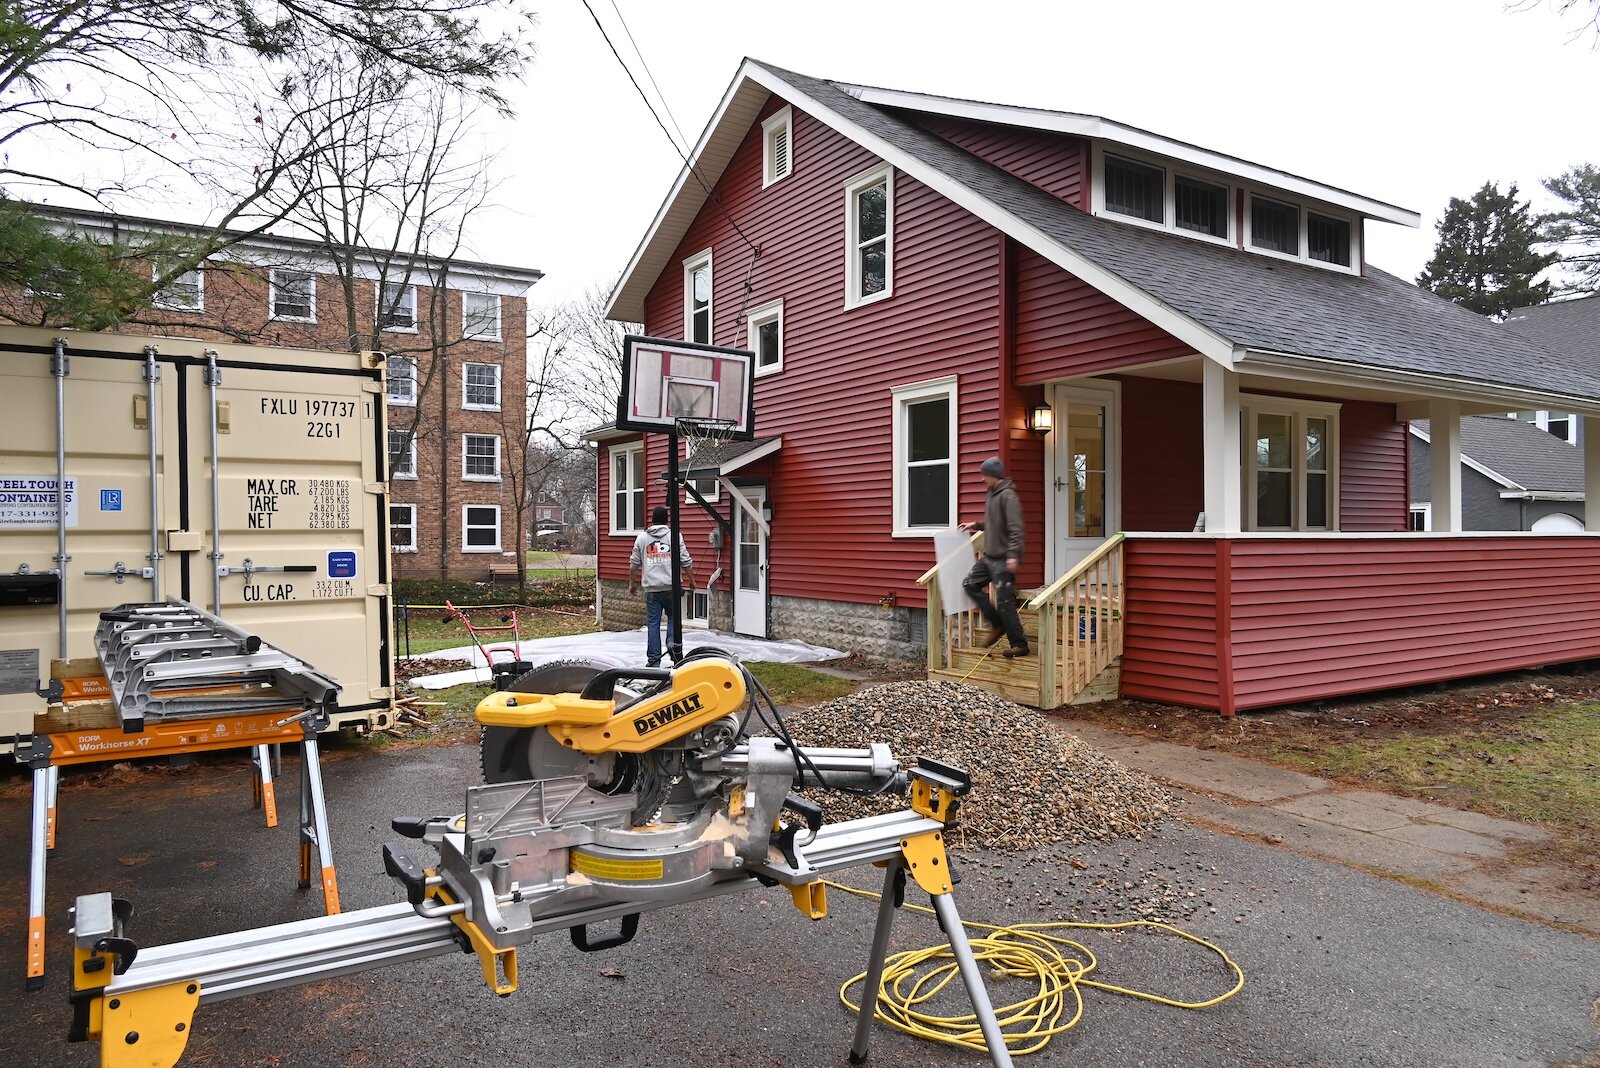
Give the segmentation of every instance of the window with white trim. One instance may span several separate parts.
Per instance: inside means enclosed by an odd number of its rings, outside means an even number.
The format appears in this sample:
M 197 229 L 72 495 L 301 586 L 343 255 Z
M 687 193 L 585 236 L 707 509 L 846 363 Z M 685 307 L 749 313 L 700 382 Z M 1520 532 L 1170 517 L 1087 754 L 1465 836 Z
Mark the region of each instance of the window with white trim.
M 887 298 L 893 293 L 893 168 L 883 165 L 860 175 L 846 183 L 846 283 L 845 306 L 849 308 Z
M 462 533 L 461 544 L 463 553 L 478 553 L 499 552 L 501 548 L 501 511 L 498 505 L 469 505 L 462 506 Z
M 1233 231 L 1232 189 L 1223 178 L 1192 173 L 1168 165 L 1116 153 L 1096 151 L 1095 211 L 1140 224 L 1222 243 L 1231 243 Z
M 1103 169 L 1105 209 L 1109 212 L 1163 225 L 1166 219 L 1165 206 L 1166 173 L 1165 169 L 1109 154 L 1104 155 Z
M 500 411 L 501 368 L 498 364 L 463 363 L 463 408 L 471 410 Z
M 269 274 L 269 299 L 272 319 L 277 320 L 316 323 L 315 274 L 309 271 L 281 268 L 272 268 Z
M 462 297 L 463 319 L 463 338 L 491 341 L 501 341 L 501 297 L 497 294 L 470 292 L 463 292 Z
M 682 623 L 688 626 L 708 626 L 709 616 L 709 592 L 704 589 L 692 588 L 684 591 L 683 596 Z
M 151 297 L 155 307 L 165 310 L 192 312 L 203 312 L 203 271 L 197 267 L 177 275 Z M 155 262 L 152 266 L 152 283 L 162 272 L 164 266 Z
M 417 332 L 417 287 L 411 284 L 384 282 L 381 287 L 377 315 L 380 329 L 401 332 Z
M 696 343 L 711 344 L 713 321 L 712 254 L 709 249 L 685 261 L 684 266 L 684 339 Z
M 1408 530 L 1415 532 L 1424 532 L 1431 531 L 1431 503 L 1414 504 L 1409 508 Z
M 784 107 L 763 122 L 763 187 L 769 186 L 785 178 L 792 172 L 793 153 L 792 107 Z
M 390 543 L 392 553 L 418 553 L 417 521 L 416 516 L 417 506 L 413 504 L 390 504 L 389 509 Z
M 1535 425 L 1570 444 L 1577 444 L 1577 431 L 1578 421 L 1572 413 L 1540 410 L 1513 413 L 1511 417 Z
M 957 379 L 953 376 L 893 389 L 893 531 L 896 536 L 928 534 L 948 528 L 956 523 L 957 482 Z
M 687 479 L 686 485 L 692 485 L 707 503 L 717 501 L 720 493 L 720 479 L 715 475 L 692 478 Z M 690 464 L 691 455 L 695 448 L 696 443 L 685 438 L 683 442 L 682 470 L 686 472 L 691 469 Z M 693 498 L 685 488 L 683 497 L 684 503 L 693 503 Z M 714 466 L 710 464 L 702 464 L 706 467 Z
M 418 363 L 414 357 L 399 355 L 391 355 L 386 358 L 385 370 L 386 388 L 386 398 L 389 403 L 395 405 L 414 406 L 417 402 L 417 379 Z
M 391 479 L 399 479 L 414 480 L 418 478 L 416 433 L 410 428 L 390 428 L 388 434 L 389 470 Z
M 500 454 L 501 438 L 496 435 L 464 434 L 462 440 L 462 478 L 468 481 L 500 481 Z
M 1245 214 L 1245 246 L 1253 251 L 1291 258 L 1352 273 L 1356 272 L 1358 262 L 1357 241 L 1359 230 L 1355 219 L 1318 210 L 1266 195 L 1253 193 L 1248 197 Z
M 1300 211 L 1298 206 L 1262 196 L 1251 196 L 1249 217 L 1251 228 L 1250 245 L 1254 248 L 1296 257 L 1300 255 Z
M 1337 404 L 1270 398 L 1252 398 L 1246 406 L 1246 465 L 1247 529 L 1297 531 L 1338 530 L 1337 459 Z
M 609 449 L 610 461 L 611 501 L 610 534 L 636 534 L 644 529 L 645 509 L 644 447 L 642 442 L 615 446 Z
M 1352 240 L 1352 226 L 1348 219 L 1332 217 L 1313 211 L 1308 211 L 1306 228 L 1307 238 L 1307 255 L 1309 259 L 1347 267 L 1351 266 Z
M 783 364 L 783 302 L 779 300 L 760 306 L 747 315 L 747 347 L 756 356 L 754 373 L 756 377 L 781 371 Z

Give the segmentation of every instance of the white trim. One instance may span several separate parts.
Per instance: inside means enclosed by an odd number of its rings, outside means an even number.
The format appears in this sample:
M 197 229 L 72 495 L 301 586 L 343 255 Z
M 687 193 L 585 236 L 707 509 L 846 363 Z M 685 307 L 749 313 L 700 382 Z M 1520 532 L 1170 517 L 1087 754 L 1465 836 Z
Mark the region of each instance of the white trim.
M 391 544 L 391 552 L 397 554 L 414 554 L 419 552 L 418 522 L 417 521 L 418 507 L 415 503 L 395 502 L 389 503 L 390 515 L 389 527 Z M 411 546 L 398 546 L 393 544 L 393 531 L 396 525 L 393 520 L 393 511 L 398 508 L 408 509 L 410 516 L 410 522 L 398 526 L 407 527 L 411 532 Z
M 388 405 L 395 406 L 415 407 L 418 403 L 419 383 L 418 378 L 419 362 L 416 357 L 403 354 L 386 354 L 385 363 L 385 397 Z M 389 392 L 391 382 L 403 380 L 389 373 L 388 362 L 397 360 L 408 363 L 412 373 L 409 379 L 411 386 L 409 397 L 398 397 Z
M 1097 142 L 1092 146 L 1091 213 L 1116 222 L 1172 234 L 1222 247 L 1236 247 L 1237 219 L 1236 188 L 1225 175 L 1196 168 L 1174 167 L 1171 160 L 1144 157 L 1136 153 L 1117 151 L 1106 152 L 1105 146 Z M 1158 223 L 1123 214 L 1106 207 L 1105 196 L 1104 159 L 1107 154 L 1138 164 L 1163 171 L 1163 221 Z M 1222 187 L 1225 192 L 1227 232 L 1222 238 L 1177 226 L 1175 182 L 1179 177 Z
M 1105 462 L 1105 511 L 1102 540 L 1120 529 L 1123 480 L 1122 382 L 1114 379 L 1081 378 L 1046 385 L 1046 398 L 1055 413 L 1052 429 L 1044 437 L 1044 477 L 1046 560 L 1050 575 L 1060 574 L 1077 561 L 1064 559 L 1065 541 L 1091 541 L 1093 536 L 1074 539 L 1061 535 L 1056 520 L 1056 494 L 1069 491 L 1070 483 L 1063 479 L 1063 489 L 1055 490 L 1055 480 L 1061 477 L 1057 454 L 1061 445 L 1060 433 L 1070 425 L 1070 413 L 1066 409 L 1073 401 L 1105 407 L 1106 423 L 1104 434 Z
M 497 412 L 502 410 L 503 398 L 503 388 L 502 384 L 503 370 L 500 364 L 484 361 L 464 360 L 462 364 L 462 381 L 461 406 L 463 410 Z M 495 392 L 497 402 L 491 405 L 468 403 L 468 369 L 473 367 L 489 368 L 493 371 Z
M 460 550 L 463 554 L 486 553 L 499 553 L 502 548 L 503 537 L 501 508 L 498 504 L 476 503 L 466 503 L 461 506 L 461 545 Z M 482 509 L 493 509 L 495 514 L 494 529 L 496 539 L 494 546 L 468 546 L 469 529 L 467 520 L 468 510 L 475 508 Z M 480 524 L 475 529 L 485 529 L 484 525 Z
M 1462 452 L 1460 459 L 1463 464 L 1501 486 L 1514 492 L 1510 494 L 1502 494 L 1502 496 L 1519 496 L 1526 492 L 1525 488 Z M 1414 423 L 1408 423 L 1409 432 L 1431 448 L 1431 435 L 1417 427 Z
M 625 444 L 608 446 L 605 450 L 608 467 L 607 492 L 608 534 L 614 536 L 637 536 L 644 528 L 645 517 L 643 503 L 639 510 L 640 525 L 635 527 L 617 526 L 616 502 L 618 487 L 615 458 L 620 455 L 629 455 L 628 466 L 630 477 L 627 487 L 622 492 L 628 493 L 630 503 L 635 493 L 644 494 L 644 442 L 640 439 Z M 636 468 L 641 484 L 636 486 L 631 482 Z M 635 453 L 640 457 L 636 464 L 631 458 Z
M 397 428 L 391 427 L 387 432 L 391 434 L 400 433 L 407 433 L 409 441 L 409 472 L 397 472 L 392 470 L 393 466 L 392 459 L 389 460 L 391 470 L 390 475 L 391 480 L 401 480 L 414 481 L 419 479 L 417 459 L 417 433 L 411 428 Z M 393 457 L 390 452 L 388 456 Z
M 502 478 L 503 447 L 500 435 L 463 432 L 461 439 L 461 480 L 469 482 L 500 482 Z M 492 476 L 469 474 L 467 466 L 468 456 L 468 441 L 475 438 L 493 440 L 495 444 L 494 458 L 495 472 Z
M 497 342 L 503 341 L 503 327 L 502 323 L 503 307 L 502 295 L 497 293 L 463 290 L 461 299 L 462 319 L 462 335 L 464 339 Z M 494 324 L 493 333 L 470 333 L 467 306 L 468 298 L 492 298 L 494 302 Z
M 1316 541 L 1399 540 L 1420 537 L 1421 532 L 1403 531 L 1363 531 L 1359 532 L 1321 531 L 1300 532 L 1289 531 L 1234 532 L 1218 533 L 1204 532 L 1132 531 L 1123 532 L 1127 539 L 1154 540 L 1268 540 L 1276 539 L 1312 542 Z M 1527 538 L 1546 538 L 1552 535 L 1527 531 L 1430 531 L 1427 536 L 1440 539 Z M 1561 536 L 1572 537 L 1600 537 L 1600 532 L 1575 532 Z
M 1408 530 L 1411 516 L 1420 513 L 1422 517 L 1423 524 L 1421 528 L 1409 532 L 1416 533 L 1432 532 L 1432 507 L 1430 502 L 1412 502 L 1409 507 L 1408 514 Z
M 786 105 L 763 122 L 763 189 L 783 180 L 793 173 L 795 160 L 792 114 L 792 107 Z M 775 159 L 773 151 L 775 135 L 780 131 L 784 132 L 787 151 L 787 167 L 782 174 L 775 174 Z
M 1360 275 L 1362 264 L 1360 245 L 1360 219 L 1298 201 L 1287 200 L 1276 190 L 1259 191 L 1247 187 L 1242 222 L 1243 250 L 1250 253 L 1288 261 L 1350 275 Z M 1253 206 L 1257 199 L 1292 207 L 1297 211 L 1297 250 L 1294 255 L 1253 245 Z M 1349 265 L 1311 258 L 1309 254 L 1309 216 L 1313 213 L 1334 221 L 1343 221 L 1350 227 Z
M 170 302 L 162 299 L 162 294 L 167 293 L 167 288 L 152 293 L 151 300 L 153 306 L 161 310 L 195 314 L 201 314 L 205 312 L 204 291 L 204 283 L 205 271 L 202 263 L 177 276 L 169 282 L 169 286 L 181 283 L 184 278 L 193 275 L 196 296 L 195 303 L 191 305 Z M 153 284 L 158 273 L 158 264 L 151 262 L 151 279 Z
M 1168 157 L 1181 162 L 1321 200 L 1373 218 L 1418 229 L 1422 221 L 1419 213 L 1279 170 L 1095 116 L 946 98 L 895 90 L 840 84 L 840 88 L 869 104 L 928 112 L 989 123 L 1069 134 L 1097 141 L 1101 140 Z
M 723 479 L 722 482 L 734 500 L 751 518 L 766 535 L 770 536 L 770 527 L 758 508 L 754 505 L 740 488 L 727 479 Z
M 960 461 L 958 402 L 958 376 L 952 375 L 891 388 L 892 414 L 891 456 L 892 478 L 892 537 L 931 537 L 956 525 L 958 520 L 959 496 L 958 470 Z M 949 471 L 948 476 L 949 514 L 947 521 L 936 526 L 910 527 L 906 514 L 907 479 L 901 459 L 909 442 L 903 413 L 909 404 L 946 397 L 949 403 L 948 413 Z
M 269 321 L 308 323 L 315 324 L 317 320 L 317 275 L 315 271 L 292 268 L 273 267 L 269 269 L 269 296 L 268 317 Z M 310 280 L 309 303 L 310 316 L 299 316 L 280 314 L 276 311 L 279 291 L 278 278 L 279 274 L 289 274 L 303 276 Z
M 379 281 L 375 286 L 375 322 L 380 324 L 380 331 L 387 332 L 417 334 L 419 329 L 417 284 L 408 282 Z M 382 325 L 384 314 L 384 290 L 391 286 L 398 286 L 409 295 L 409 308 L 411 315 L 411 325 Z M 403 299 L 395 305 L 395 312 L 401 311 L 408 303 Z
M 1244 524 L 1247 529 L 1280 532 L 1305 532 L 1338 531 L 1340 522 L 1339 463 L 1340 421 L 1338 404 L 1258 394 L 1241 394 L 1240 401 L 1243 452 L 1242 495 L 1245 508 Z M 1290 422 L 1290 527 L 1261 528 L 1258 515 L 1256 420 L 1263 415 L 1286 416 Z M 1306 423 L 1307 419 L 1322 419 L 1329 429 L 1324 444 L 1324 468 L 1319 472 L 1311 472 L 1306 465 Z M 1306 487 L 1313 473 L 1323 474 L 1327 484 L 1325 526 L 1308 527 Z
M 1563 502 L 1583 502 L 1586 498 L 1585 493 L 1578 491 L 1503 491 L 1498 495 L 1502 499 L 1516 499 L 1532 501 Z
M 783 313 L 783 299 L 777 299 L 755 308 L 747 313 L 747 347 L 755 355 L 753 377 L 758 378 L 783 371 L 784 328 Z M 758 346 L 758 328 L 775 320 L 778 327 L 778 361 L 770 366 L 763 367 L 760 362 L 761 356 Z
M 844 183 L 845 234 L 845 282 L 844 307 L 849 310 L 892 298 L 894 285 L 894 169 L 892 165 L 880 164 L 858 174 Z M 859 217 L 855 206 L 860 193 L 881 183 L 885 186 L 885 230 L 883 238 L 885 271 L 885 286 L 880 292 L 858 296 L 861 284 L 859 257 L 861 245 L 858 235 Z
M 693 331 L 694 302 L 693 285 L 693 274 L 703 267 L 708 274 L 708 290 L 705 310 L 707 331 L 703 344 L 715 344 L 715 320 L 714 316 L 715 298 L 715 275 L 712 249 L 708 248 L 683 260 L 683 340 L 696 343 Z

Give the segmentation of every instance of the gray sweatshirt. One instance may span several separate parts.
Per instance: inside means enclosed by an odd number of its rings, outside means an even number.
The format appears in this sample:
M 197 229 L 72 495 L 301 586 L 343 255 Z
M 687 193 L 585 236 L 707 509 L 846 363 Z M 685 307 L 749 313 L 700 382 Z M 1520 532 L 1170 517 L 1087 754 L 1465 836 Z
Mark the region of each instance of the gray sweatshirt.
M 646 528 L 636 539 L 630 555 L 630 571 L 639 571 L 641 589 L 646 592 L 669 590 L 672 584 L 670 548 L 671 534 L 670 528 L 664 524 Z M 693 568 L 692 560 L 680 535 L 678 545 L 681 571 L 686 572 Z

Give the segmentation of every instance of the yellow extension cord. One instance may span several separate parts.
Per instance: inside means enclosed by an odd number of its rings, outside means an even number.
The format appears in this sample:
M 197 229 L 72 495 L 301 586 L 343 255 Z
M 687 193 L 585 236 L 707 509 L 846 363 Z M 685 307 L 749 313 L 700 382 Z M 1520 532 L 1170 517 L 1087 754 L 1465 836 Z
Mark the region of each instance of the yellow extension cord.
M 1167 924 L 1142 919 L 1111 924 L 1061 921 L 998 926 L 963 920 L 964 927 L 990 933 L 970 940 L 975 959 L 1006 976 L 1033 980 L 1038 992 L 1021 1001 L 994 1008 L 1007 1048 L 1017 1057 L 1037 1052 L 1079 1022 L 1084 1012 L 1082 988 L 1092 988 L 1183 1009 L 1200 1009 L 1217 1005 L 1238 993 L 1244 986 L 1244 971 L 1219 946 Z M 1081 944 L 1047 932 L 1063 929 L 1114 931 L 1145 928 L 1166 932 L 1215 952 L 1237 978 L 1227 992 L 1203 1001 L 1187 1002 L 1087 978 L 1099 964 L 1094 953 Z M 948 943 L 888 956 L 877 997 L 876 1018 L 914 1037 L 984 1052 L 988 1051 L 974 1013 L 938 1017 L 921 1009 L 960 975 Z M 852 977 L 839 989 L 842 1003 L 859 1014 L 861 1006 L 849 998 L 850 989 L 866 979 L 865 971 Z M 828 881 L 828 887 L 863 898 L 881 899 L 878 893 Z M 907 903 L 907 907 L 933 916 L 934 909 Z M 1062 1023 L 1070 1004 L 1071 1016 Z

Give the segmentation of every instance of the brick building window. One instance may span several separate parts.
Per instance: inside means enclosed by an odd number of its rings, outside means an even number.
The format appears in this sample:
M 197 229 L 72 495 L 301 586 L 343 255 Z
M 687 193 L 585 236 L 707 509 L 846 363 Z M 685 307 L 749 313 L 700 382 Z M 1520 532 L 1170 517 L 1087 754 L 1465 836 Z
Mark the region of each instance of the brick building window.
M 502 341 L 501 324 L 501 304 L 499 294 L 464 292 L 463 297 L 463 336 L 468 339 L 495 341 Z
M 417 361 L 410 356 L 392 355 L 386 359 L 386 396 L 389 404 L 414 406 L 417 402 Z
M 645 507 L 644 451 L 642 442 L 611 448 L 611 490 L 612 502 L 610 528 L 611 534 L 636 534 L 644 529 Z
M 390 504 L 389 509 L 389 516 L 391 548 L 394 553 L 416 553 L 418 549 L 417 537 L 416 504 Z
M 198 267 L 177 275 L 165 286 L 153 295 L 152 302 L 155 306 L 164 310 L 195 312 L 203 312 L 203 273 Z M 163 264 L 152 264 L 152 282 L 162 272 Z
M 465 434 L 462 442 L 463 464 L 463 479 L 469 481 L 500 481 L 500 438 L 496 435 Z
M 382 284 L 377 316 L 380 327 L 385 330 L 405 332 L 415 332 L 417 328 L 417 289 L 415 285 L 386 282 Z
M 499 505 L 464 505 L 462 511 L 462 553 L 498 552 L 501 548 L 500 509 Z
M 309 271 L 275 268 L 270 271 L 269 284 L 269 295 L 272 320 L 280 320 L 314 323 L 316 319 L 315 288 L 315 275 Z
M 418 478 L 417 463 L 416 434 L 406 427 L 388 430 L 388 444 L 390 464 L 390 478 L 395 479 L 405 479 L 414 480 Z
M 500 411 L 501 406 L 500 392 L 501 384 L 501 367 L 495 364 L 465 363 L 463 367 L 463 408 L 470 410 Z

